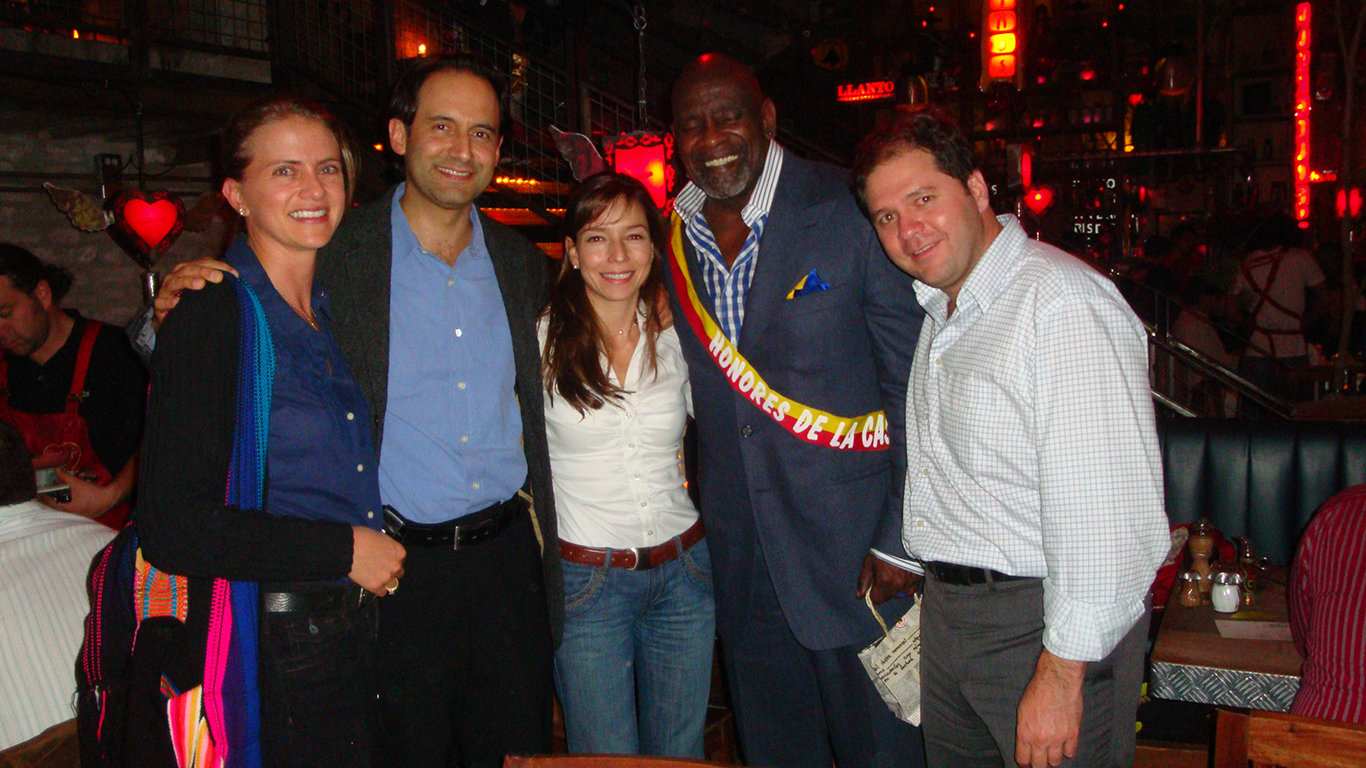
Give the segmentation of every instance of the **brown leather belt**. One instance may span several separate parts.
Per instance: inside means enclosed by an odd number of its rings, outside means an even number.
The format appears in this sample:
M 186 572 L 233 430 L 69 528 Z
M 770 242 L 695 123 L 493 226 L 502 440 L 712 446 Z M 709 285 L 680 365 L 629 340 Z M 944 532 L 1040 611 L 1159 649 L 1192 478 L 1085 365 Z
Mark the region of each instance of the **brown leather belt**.
M 633 570 L 647 570 L 677 559 L 683 552 L 703 539 L 705 534 L 701 519 L 679 535 L 662 544 L 650 547 L 613 549 L 587 547 L 560 540 L 560 552 L 562 559 L 571 562 L 600 568 L 606 562 L 611 567 Z M 610 562 L 606 559 L 610 551 Z

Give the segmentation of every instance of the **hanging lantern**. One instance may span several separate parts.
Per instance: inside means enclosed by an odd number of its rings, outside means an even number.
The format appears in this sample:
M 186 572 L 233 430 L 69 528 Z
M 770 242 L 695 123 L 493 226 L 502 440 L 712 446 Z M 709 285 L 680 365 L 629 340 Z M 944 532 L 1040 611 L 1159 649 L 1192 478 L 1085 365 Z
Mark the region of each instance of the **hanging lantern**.
M 160 256 L 176 239 L 184 226 L 185 208 L 178 195 L 164 191 L 124 190 L 110 199 L 108 206 L 114 217 L 114 225 L 108 230 L 115 241 L 144 269 L 150 270 Z
M 928 83 L 923 76 L 916 75 L 906 78 L 898 95 L 897 109 L 908 112 L 918 112 L 930 107 L 930 99 Z
M 663 211 L 670 202 L 670 195 L 675 179 L 673 160 L 674 141 L 672 134 L 639 131 L 604 140 L 606 162 L 615 171 L 632 177 L 642 182 L 649 191 L 657 207 Z

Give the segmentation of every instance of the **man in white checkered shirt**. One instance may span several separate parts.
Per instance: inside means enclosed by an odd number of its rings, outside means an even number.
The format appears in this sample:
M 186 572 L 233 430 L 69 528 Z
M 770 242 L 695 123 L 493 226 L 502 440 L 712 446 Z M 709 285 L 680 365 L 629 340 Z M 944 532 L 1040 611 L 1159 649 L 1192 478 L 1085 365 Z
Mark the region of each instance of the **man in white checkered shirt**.
M 891 260 L 917 280 L 914 290 L 926 313 L 907 392 L 907 468 L 902 532 L 910 570 L 926 574 L 922 624 L 922 723 L 929 765 L 1002 766 L 1008 757 L 1025 767 L 1133 765 L 1135 724 L 1148 622 L 1144 597 L 1168 546 L 1160 459 L 1148 382 L 1145 330 L 1111 282 L 1072 256 L 1027 237 L 1014 216 L 993 216 L 987 185 L 961 132 L 935 114 L 905 115 L 864 139 L 855 162 L 856 189 Z

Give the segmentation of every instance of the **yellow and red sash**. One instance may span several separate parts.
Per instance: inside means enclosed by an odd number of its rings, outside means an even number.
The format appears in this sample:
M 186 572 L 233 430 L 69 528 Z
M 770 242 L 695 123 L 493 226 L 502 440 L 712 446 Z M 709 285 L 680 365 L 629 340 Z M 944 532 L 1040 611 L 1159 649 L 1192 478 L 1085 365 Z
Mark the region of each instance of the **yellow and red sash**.
M 685 319 L 709 355 L 719 367 L 734 390 L 797 438 L 814 445 L 844 450 L 887 450 L 890 445 L 885 414 L 880 410 L 856 417 L 841 417 L 796 402 L 771 389 L 762 377 L 736 349 L 701 302 L 689 272 L 682 240 L 683 226 L 681 218 L 675 213 L 672 217 L 669 244 L 669 265 Z

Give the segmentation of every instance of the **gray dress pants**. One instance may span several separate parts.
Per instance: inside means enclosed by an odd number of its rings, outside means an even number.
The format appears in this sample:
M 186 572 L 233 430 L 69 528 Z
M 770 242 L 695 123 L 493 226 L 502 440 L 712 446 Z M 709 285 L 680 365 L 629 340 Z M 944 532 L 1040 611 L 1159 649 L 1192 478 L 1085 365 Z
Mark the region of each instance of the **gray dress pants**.
M 1034 671 L 1043 645 L 1043 580 L 1027 579 L 968 586 L 944 584 L 927 574 L 922 613 L 922 726 L 928 766 L 1014 768 L 1017 707 Z M 1084 706 L 1077 756 L 1061 765 L 1094 768 L 1134 765 L 1136 721 L 1149 616 L 1144 614 L 1107 658 L 1088 664 L 1083 688 Z

